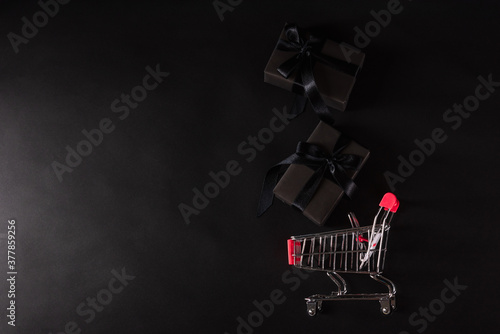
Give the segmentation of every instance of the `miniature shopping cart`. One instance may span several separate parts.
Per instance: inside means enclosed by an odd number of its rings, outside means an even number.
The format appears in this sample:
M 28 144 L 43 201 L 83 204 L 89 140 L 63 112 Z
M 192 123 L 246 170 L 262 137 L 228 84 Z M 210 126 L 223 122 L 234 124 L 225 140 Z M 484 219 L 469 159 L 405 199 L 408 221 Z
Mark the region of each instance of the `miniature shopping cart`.
M 307 311 L 310 316 L 316 315 L 317 311 L 321 311 L 323 301 L 352 300 L 379 300 L 382 314 L 389 315 L 396 307 L 395 301 L 396 289 L 393 282 L 381 275 L 384 267 L 390 223 L 399 206 L 396 196 L 391 193 L 386 193 L 380 203 L 380 207 L 371 226 L 360 227 L 354 213 L 348 213 L 352 228 L 331 232 L 294 236 L 288 240 L 288 263 L 302 269 L 324 271 L 337 286 L 337 290 L 328 295 L 316 294 L 306 298 Z M 361 274 L 370 275 L 371 278 L 387 287 L 388 293 L 354 294 L 348 293 L 346 281 L 338 273 Z

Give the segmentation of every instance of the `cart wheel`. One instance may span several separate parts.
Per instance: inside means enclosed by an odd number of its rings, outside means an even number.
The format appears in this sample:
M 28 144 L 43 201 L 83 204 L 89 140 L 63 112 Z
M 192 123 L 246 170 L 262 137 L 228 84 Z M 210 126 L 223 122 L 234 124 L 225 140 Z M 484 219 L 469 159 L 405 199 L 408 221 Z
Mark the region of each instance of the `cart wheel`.
M 380 310 L 383 315 L 389 315 L 393 312 L 392 311 L 390 308 L 386 307 L 381 307 L 381 309 Z
M 310 301 L 312 302 L 307 302 L 307 312 L 309 316 L 315 316 L 317 312 L 318 308 L 318 306 L 317 302 L 314 302 Z
M 318 300 L 317 307 L 318 312 L 321 312 L 322 310 L 322 301 L 320 300 L 319 302 Z

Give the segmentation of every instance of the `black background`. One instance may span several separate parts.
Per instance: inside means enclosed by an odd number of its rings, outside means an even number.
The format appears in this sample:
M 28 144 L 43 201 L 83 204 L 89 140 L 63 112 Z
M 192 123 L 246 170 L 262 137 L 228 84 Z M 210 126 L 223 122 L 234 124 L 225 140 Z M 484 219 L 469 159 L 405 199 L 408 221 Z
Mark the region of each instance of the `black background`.
M 273 108 L 291 107 L 292 94 L 263 82 L 263 70 L 285 22 L 318 28 L 333 39 L 354 45 L 355 27 L 363 28 L 373 18 L 369 11 L 387 9 L 387 1 L 244 1 L 219 19 L 211 0 L 174 2 L 70 1 L 15 54 L 6 34 L 21 34 L 23 15 L 30 19 L 40 8 L 35 1 L 1 1 L 0 10 L 0 136 L 0 233 L 7 234 L 7 219 L 16 219 L 17 261 L 16 328 L 7 325 L 6 240 L 1 238 L 1 333 L 60 333 L 68 322 L 75 321 L 83 333 L 237 333 L 238 317 L 246 318 L 257 309 L 251 302 L 268 299 L 272 291 L 279 288 L 286 298 L 254 333 L 362 333 L 416 333 L 422 326 L 411 326 L 409 316 L 439 297 L 447 279 L 469 287 L 424 329 L 426 333 L 493 332 L 498 320 L 498 238 L 499 136 L 498 131 L 500 91 L 494 93 L 455 130 L 442 119 L 446 110 L 475 92 L 480 75 L 500 82 L 498 3 L 491 1 L 402 1 L 403 10 L 363 49 L 367 56 L 345 113 L 337 112 L 337 128 L 371 150 L 371 156 L 357 179 L 360 190 L 355 200 L 342 200 L 324 227 L 319 227 L 279 201 L 260 219 L 254 217 L 263 176 L 269 167 L 294 151 L 297 141 L 306 139 L 318 122 L 311 110 L 292 122 L 249 163 L 236 147 L 270 123 Z M 378 302 L 334 302 L 315 318 L 307 316 L 303 298 L 314 293 L 327 293 L 334 287 L 324 273 L 311 273 L 294 292 L 282 276 L 287 273 L 286 240 L 289 236 L 348 227 L 347 212 L 354 210 L 363 225 L 370 224 L 382 195 L 390 190 L 383 172 L 397 173 L 399 155 L 407 158 L 416 147 L 413 140 L 428 138 L 434 128 L 443 128 L 448 138 L 395 190 L 402 205 L 393 223 L 385 274 L 398 285 L 398 310 L 388 317 L 380 315 Z M 180 203 L 192 205 L 193 188 L 201 189 L 211 179 L 208 173 L 223 170 L 229 160 L 239 161 L 242 171 L 187 225 L 178 209 Z M 67 144 L 74 148 L 84 138 L 81 131 L 96 128 L 102 118 L 110 118 L 116 128 L 60 183 L 50 164 L 65 161 Z M 123 121 L 110 109 L 111 102 L 141 83 L 148 65 L 171 74 Z M 75 312 L 78 305 L 107 287 L 113 269 L 136 276 L 89 324 Z M 379 288 L 366 277 L 348 277 L 358 292 Z

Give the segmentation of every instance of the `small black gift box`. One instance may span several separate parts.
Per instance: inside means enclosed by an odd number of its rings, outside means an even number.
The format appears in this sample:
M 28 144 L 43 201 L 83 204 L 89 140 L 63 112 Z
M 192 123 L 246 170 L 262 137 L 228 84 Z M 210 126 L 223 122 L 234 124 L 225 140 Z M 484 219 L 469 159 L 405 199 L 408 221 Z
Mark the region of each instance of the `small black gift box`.
M 344 112 L 358 73 L 364 62 L 365 54 L 359 50 L 355 50 L 343 44 L 341 45 L 331 40 L 317 37 L 306 31 L 299 31 L 297 26 L 287 24 L 281 33 L 280 38 L 264 70 L 264 81 L 282 88 L 307 97 L 315 110 L 329 106 Z
M 351 197 L 357 186 L 352 182 L 368 158 L 370 151 L 345 136 L 324 122 L 320 122 L 305 144 L 300 142 L 297 148 L 297 152 L 270 169 L 266 176 L 258 212 L 259 216 L 271 205 L 273 194 L 284 202 L 301 210 L 305 216 L 317 224 L 322 226 L 330 215 L 344 193 Z M 280 172 L 286 164 L 290 166 L 280 179 Z

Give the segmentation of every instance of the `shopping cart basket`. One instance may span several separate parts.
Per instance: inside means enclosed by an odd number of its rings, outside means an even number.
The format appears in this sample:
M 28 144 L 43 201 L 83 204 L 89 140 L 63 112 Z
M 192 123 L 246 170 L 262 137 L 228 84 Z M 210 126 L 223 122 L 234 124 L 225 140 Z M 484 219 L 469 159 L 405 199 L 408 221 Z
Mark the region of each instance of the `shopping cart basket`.
M 380 207 L 372 225 L 360 227 L 354 213 L 348 213 L 352 228 L 330 232 L 297 236 L 293 236 L 288 241 L 288 263 L 302 269 L 324 271 L 337 286 L 337 290 L 328 295 L 316 294 L 306 298 L 307 311 L 310 316 L 314 316 L 317 312 L 321 310 L 323 301 L 352 300 L 379 300 L 382 314 L 389 315 L 396 307 L 395 301 L 396 289 L 394 283 L 381 275 L 384 267 L 390 223 L 399 206 L 396 196 L 391 193 L 386 193 L 380 203 Z M 339 273 L 365 274 L 389 288 L 387 293 L 355 294 L 348 293 L 347 283 Z

